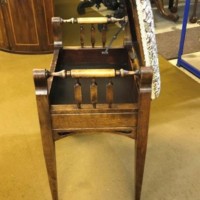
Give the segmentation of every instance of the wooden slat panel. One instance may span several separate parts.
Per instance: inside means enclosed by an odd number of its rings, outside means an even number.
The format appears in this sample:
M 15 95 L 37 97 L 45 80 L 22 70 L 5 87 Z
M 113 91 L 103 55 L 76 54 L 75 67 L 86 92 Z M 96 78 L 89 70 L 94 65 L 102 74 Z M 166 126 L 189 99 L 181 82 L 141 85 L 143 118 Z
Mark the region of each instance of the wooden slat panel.
M 60 52 L 59 58 L 58 62 L 62 65 L 62 64 L 67 65 L 65 64 L 71 65 L 71 64 L 75 65 L 84 64 L 88 65 L 88 62 L 92 65 L 96 63 L 105 63 L 114 64 L 118 63 L 120 65 L 122 62 L 123 64 L 128 62 L 128 54 L 126 49 L 122 48 L 114 48 L 109 50 L 109 54 L 105 55 L 102 55 L 102 48 L 94 48 L 96 49 L 90 48 L 72 48 L 68 49 L 65 47 L 64 51 Z
M 98 104 L 96 109 L 94 110 L 91 104 L 84 104 L 82 105 L 82 109 L 77 109 L 76 105 L 74 104 L 53 105 L 51 105 L 51 114 L 78 114 L 91 113 L 91 114 L 95 112 L 96 113 L 117 113 L 121 112 L 136 113 L 138 112 L 138 104 L 129 104 L 123 103 L 125 104 L 114 104 L 113 103 L 112 108 L 108 108 L 107 104 Z
M 115 127 L 132 127 L 136 126 L 137 117 L 136 119 L 137 114 L 135 113 L 130 113 L 126 112 L 128 113 L 104 113 L 98 114 L 100 113 L 96 113 L 90 114 L 92 113 L 86 114 L 63 114 L 59 115 L 53 114 L 52 117 L 52 123 L 53 129 L 71 129 L 76 128 L 74 129 L 81 128 L 103 128 L 110 127 L 108 128 Z
M 81 129 L 68 129 L 67 131 L 65 130 L 56 130 L 53 132 L 54 136 L 54 140 L 58 140 L 71 135 L 76 134 L 83 134 L 87 132 L 87 134 L 89 133 L 93 134 L 94 132 L 97 133 L 101 134 L 103 131 L 103 133 L 116 134 L 126 136 L 131 138 L 134 139 L 136 138 L 136 127 L 118 127 L 116 128 L 109 128 L 101 129 L 103 128 L 96 129 L 98 128 L 93 129 L 95 128 Z

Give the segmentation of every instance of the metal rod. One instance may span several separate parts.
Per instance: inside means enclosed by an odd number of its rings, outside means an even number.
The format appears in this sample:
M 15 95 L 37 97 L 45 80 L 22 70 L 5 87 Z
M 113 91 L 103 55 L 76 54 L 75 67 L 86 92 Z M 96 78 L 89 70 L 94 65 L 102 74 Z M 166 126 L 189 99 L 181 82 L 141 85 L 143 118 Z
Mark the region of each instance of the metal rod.
M 102 54 L 108 54 L 108 52 L 112 44 L 117 38 L 120 33 L 124 28 L 127 24 L 127 22 L 125 22 L 120 28 L 113 36 L 108 45 L 105 49 L 106 50 L 102 51 Z

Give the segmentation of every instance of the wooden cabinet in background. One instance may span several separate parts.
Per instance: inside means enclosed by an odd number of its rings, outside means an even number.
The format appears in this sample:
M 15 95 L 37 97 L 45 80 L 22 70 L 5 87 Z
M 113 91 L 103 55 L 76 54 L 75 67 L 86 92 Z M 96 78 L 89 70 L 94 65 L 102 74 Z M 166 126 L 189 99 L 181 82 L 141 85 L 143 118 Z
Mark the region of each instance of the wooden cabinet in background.
M 0 48 L 9 51 L 13 52 L 28 53 L 40 53 L 51 52 L 53 49 L 53 41 L 51 23 L 51 18 L 54 14 L 53 2 L 50 0 L 0 0 L 0 44 Z
M 0 5 L 0 45 L 1 49 L 2 47 L 6 49 L 10 48 L 9 47 L 8 39 L 7 36 L 5 28 L 4 29 L 5 25 L 2 11 L 2 7 Z

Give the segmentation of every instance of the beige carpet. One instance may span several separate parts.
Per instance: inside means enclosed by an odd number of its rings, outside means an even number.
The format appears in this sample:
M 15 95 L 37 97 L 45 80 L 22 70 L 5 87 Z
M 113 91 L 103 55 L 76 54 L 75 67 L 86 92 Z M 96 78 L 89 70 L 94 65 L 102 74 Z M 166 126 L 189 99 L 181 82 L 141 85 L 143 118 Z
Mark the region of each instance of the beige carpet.
M 160 58 L 162 83 L 162 92 L 160 98 L 152 102 L 151 119 L 150 124 L 148 150 L 142 195 L 142 200 L 200 200 L 200 158 L 199 154 L 200 150 L 199 122 L 200 116 L 200 88 L 199 84 L 195 82 L 162 58 Z M 51 200 L 42 151 L 32 76 L 32 69 L 44 67 L 48 68 L 52 55 L 25 55 L 9 54 L 4 52 L 0 52 L 0 72 L 1 76 L 0 83 L 1 87 L 0 100 L 0 181 L 0 200 Z M 99 135 L 94 134 L 92 135 L 81 135 L 71 136 L 57 142 L 58 173 L 59 181 L 59 192 L 60 200 L 133 200 L 134 192 L 134 141 L 125 137 L 105 134 Z

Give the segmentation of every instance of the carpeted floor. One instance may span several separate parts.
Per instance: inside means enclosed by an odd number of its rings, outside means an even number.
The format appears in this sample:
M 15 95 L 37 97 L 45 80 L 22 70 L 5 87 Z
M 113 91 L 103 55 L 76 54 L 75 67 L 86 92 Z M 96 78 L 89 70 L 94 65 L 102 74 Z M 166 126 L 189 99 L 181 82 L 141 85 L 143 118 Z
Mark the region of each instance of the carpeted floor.
M 199 126 L 200 111 L 200 85 L 191 79 L 161 57 L 160 61 L 162 84 L 162 92 L 160 97 L 152 102 L 151 117 L 150 121 L 149 138 L 142 196 L 142 200 L 199 200 L 200 192 L 199 188 L 200 182 L 200 159 L 199 155 L 200 149 Z M 1 176 L 0 187 L 0 200 L 50 200 L 50 194 L 44 162 L 41 145 L 39 126 L 38 122 L 32 77 L 32 69 L 44 67 L 48 68 L 51 60 L 52 55 L 19 55 L 0 52 L 0 72 L 1 76 L 0 83 L 1 87 L 0 100 L 0 172 Z M 105 134 L 99 135 L 94 134 L 92 135 L 81 135 L 71 136 L 57 142 L 58 175 L 59 179 L 59 190 L 60 200 L 103 200 L 132 200 L 134 195 L 134 141 L 125 137 Z
M 156 30 L 156 34 L 158 47 L 158 51 L 160 55 L 167 59 L 172 59 L 177 58 L 178 54 L 180 39 L 181 35 L 183 18 L 184 18 L 185 0 L 179 0 L 177 15 L 179 15 L 179 20 L 176 22 L 168 20 L 167 20 L 161 16 L 154 4 L 152 4 L 153 11 Z M 192 53 L 200 51 L 200 39 L 199 41 L 200 26 L 196 23 L 190 23 L 188 19 L 187 27 L 185 43 L 184 54 Z M 194 1 L 191 1 L 190 7 L 189 18 L 191 17 L 193 9 Z M 200 15 L 200 9 L 197 9 L 197 17 L 199 17 Z M 167 1 L 164 1 L 166 6 L 165 8 L 167 9 Z
M 179 45 L 180 44 L 181 30 L 174 30 L 176 31 L 172 31 L 163 33 L 156 34 L 157 43 L 158 47 L 158 53 L 167 59 L 173 59 L 178 57 Z M 183 54 L 186 54 L 200 51 L 200 43 L 199 39 L 200 27 L 197 27 L 188 29 L 187 30 L 184 46 L 184 50 Z

